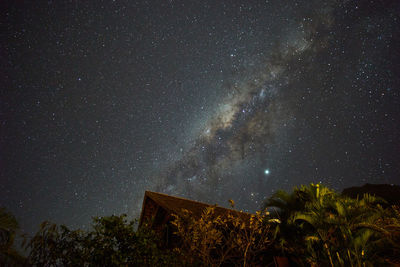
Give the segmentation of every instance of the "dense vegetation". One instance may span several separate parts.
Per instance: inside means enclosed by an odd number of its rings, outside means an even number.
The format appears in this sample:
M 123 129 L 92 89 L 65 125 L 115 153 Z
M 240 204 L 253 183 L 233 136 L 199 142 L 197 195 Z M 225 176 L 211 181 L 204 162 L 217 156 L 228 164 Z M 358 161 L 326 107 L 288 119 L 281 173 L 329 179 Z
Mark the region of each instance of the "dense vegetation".
M 135 231 L 135 221 L 127 221 L 126 215 L 93 218 L 94 223 L 91 231 L 86 231 L 78 230 L 72 231 L 64 226 L 59 226 L 45 222 L 41 226 L 40 230 L 27 244 L 30 249 L 29 258 L 30 262 L 38 266 L 128 266 L 149 266 L 176 265 L 176 259 L 173 253 L 165 250 L 161 250 L 158 246 L 158 238 L 153 232 L 145 228 Z
M 392 256 L 399 255 L 400 251 L 400 210 L 398 206 L 391 206 L 383 208 L 384 200 L 365 194 L 362 198 L 354 199 L 338 194 L 328 188 L 318 184 L 308 186 L 304 186 L 294 189 L 292 193 L 287 193 L 283 191 L 277 191 L 266 203 L 265 208 L 275 207 L 279 208 L 275 215 L 280 221 L 273 227 L 274 231 L 273 239 L 276 248 L 280 249 L 281 253 L 295 259 L 299 265 L 326 266 L 384 266 Z
M 353 199 L 337 193 L 319 184 L 297 187 L 291 192 L 278 191 L 266 201 L 264 211 L 251 215 L 232 212 L 224 215 L 216 215 L 213 207 L 206 208 L 201 218 L 195 219 L 187 210 L 182 217 L 176 217 L 172 224 L 178 241 L 176 248 L 165 248 L 159 235 L 145 227 L 136 230 L 135 221 L 127 221 L 126 215 L 94 218 L 91 231 L 71 230 L 66 227 L 44 222 L 35 236 L 26 242 L 25 246 L 30 251 L 25 261 L 35 266 L 216 266 L 245 266 L 266 265 L 281 256 L 289 258 L 292 263 L 301 266 L 387 266 L 395 255 L 400 255 L 400 206 L 390 206 L 383 200 L 367 194 L 357 199 Z M 0 261 L 6 265 L 23 264 L 24 260 L 12 246 L 19 225 L 13 216 L 2 209 L 0 215 Z

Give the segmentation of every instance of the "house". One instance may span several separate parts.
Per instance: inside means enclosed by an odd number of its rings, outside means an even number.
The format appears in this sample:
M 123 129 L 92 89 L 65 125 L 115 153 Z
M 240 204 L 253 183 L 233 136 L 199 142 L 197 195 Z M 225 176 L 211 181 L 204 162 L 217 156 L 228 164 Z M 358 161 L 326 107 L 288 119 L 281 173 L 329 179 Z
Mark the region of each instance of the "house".
M 184 216 L 184 210 L 188 210 L 194 219 L 200 219 L 205 209 L 209 207 L 214 207 L 214 215 L 219 216 L 226 216 L 229 214 L 240 217 L 243 222 L 250 221 L 251 214 L 204 203 L 187 199 L 149 191 L 146 191 L 143 202 L 139 223 L 139 227 L 148 227 L 160 235 L 162 244 L 161 245 L 166 248 L 173 248 L 181 245 L 178 237 L 172 233 L 175 231 L 171 222 L 175 217 L 172 215 Z M 282 257 L 276 257 L 280 260 L 273 259 L 270 254 L 269 259 L 271 262 L 271 266 L 284 267 L 290 266 L 288 258 Z
M 183 216 L 183 210 L 188 210 L 195 219 L 199 219 L 201 216 L 205 208 L 210 207 L 215 207 L 214 213 L 216 216 L 225 215 L 229 213 L 233 214 L 247 220 L 249 219 L 251 215 L 247 213 L 221 207 L 187 199 L 149 191 L 146 191 L 143 202 L 139 223 L 139 227 L 145 225 L 163 236 L 164 245 L 167 247 L 173 246 L 177 242 L 176 237 L 172 234 L 171 223 L 174 214 L 179 216 Z

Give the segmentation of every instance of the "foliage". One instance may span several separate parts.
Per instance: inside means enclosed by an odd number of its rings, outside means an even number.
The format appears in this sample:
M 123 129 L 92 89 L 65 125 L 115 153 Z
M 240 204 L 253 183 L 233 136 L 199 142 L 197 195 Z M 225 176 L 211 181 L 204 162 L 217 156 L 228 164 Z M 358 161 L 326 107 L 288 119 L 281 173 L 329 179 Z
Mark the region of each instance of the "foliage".
M 341 195 L 319 184 L 313 184 L 296 188 L 290 193 L 279 191 L 266 202 L 266 207 L 279 207 L 275 215 L 280 221 L 275 226 L 274 244 L 281 249 L 288 255 L 297 258 L 301 265 L 328 266 L 375 266 L 384 264 L 389 247 L 391 252 L 395 253 L 399 251 L 395 246 L 399 236 L 399 222 L 395 208 L 389 211 L 382 208 L 381 204 L 383 200 L 367 194 L 360 199 L 352 199 Z
M 176 218 L 172 222 L 176 229 L 175 234 L 180 237 L 182 243 L 177 250 L 188 260 L 190 265 L 219 266 L 223 264 L 231 266 L 245 266 L 249 265 L 253 266 L 265 262 L 270 244 L 270 233 L 268 223 L 268 213 L 264 214 L 258 212 L 254 215 L 229 212 L 223 216 L 215 214 L 215 207 L 209 207 L 204 210 L 202 215 L 199 219 L 195 219 L 193 215 L 188 210 L 183 210 L 183 215 L 174 217 Z
M 19 228 L 18 223 L 15 217 L 11 213 L 7 212 L 5 208 L 0 208 L 0 262 L 5 265 L 21 265 L 25 263 L 25 258 L 16 250 L 14 246 L 14 242 L 18 232 Z
M 227 210 L 222 213 L 215 206 L 206 208 L 199 218 L 185 209 L 178 215 L 173 215 L 174 239 L 169 245 L 176 245 L 173 250 L 161 246 L 160 232 L 156 233 L 144 225 L 135 231 L 135 221 L 127 221 L 126 215 L 94 218 L 91 231 L 71 230 L 65 226 L 44 222 L 36 234 L 25 246 L 31 250 L 28 259 L 33 266 L 213 266 L 264 266 L 272 262 L 272 256 L 286 255 L 301 266 L 384 266 L 390 264 L 390 259 L 400 255 L 400 207 L 384 205 L 384 200 L 367 194 L 360 198 L 354 199 L 341 195 L 318 183 L 296 188 L 291 192 L 279 191 L 266 201 L 265 208 L 272 212 L 250 214 Z M 14 216 L 0 208 L 0 262 L 4 265 L 22 265 L 26 263 L 12 246 L 18 229 L 18 224 Z M 234 202 L 230 201 L 233 208 Z
M 135 232 L 135 221 L 127 221 L 126 215 L 94 218 L 93 231 L 88 231 L 76 230 L 72 231 L 65 226 L 59 226 L 46 222 L 42 223 L 41 227 L 37 234 L 33 237 L 27 245 L 30 250 L 29 259 L 33 265 L 40 266 L 157 266 L 164 265 L 171 266 L 176 265 L 177 258 L 171 253 L 161 250 L 158 246 L 158 238 L 154 233 L 146 228 L 141 228 Z
M 384 234 L 382 238 L 376 242 L 380 245 L 376 247 L 377 251 L 375 252 L 380 256 L 384 256 L 395 257 L 400 255 L 400 206 L 396 206 L 394 205 L 384 210 L 381 217 L 375 221 L 376 227 L 383 229 L 382 233 Z

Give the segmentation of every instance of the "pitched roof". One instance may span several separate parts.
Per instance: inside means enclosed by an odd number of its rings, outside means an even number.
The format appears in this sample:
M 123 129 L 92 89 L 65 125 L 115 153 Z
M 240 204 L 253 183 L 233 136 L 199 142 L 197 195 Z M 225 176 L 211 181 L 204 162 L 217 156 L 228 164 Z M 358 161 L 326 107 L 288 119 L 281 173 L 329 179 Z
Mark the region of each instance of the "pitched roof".
M 146 208 L 146 202 L 149 197 L 152 200 L 158 205 L 165 209 L 167 212 L 172 213 L 178 215 L 183 215 L 183 210 L 187 210 L 191 212 L 192 216 L 196 218 L 200 218 L 205 208 L 210 207 L 215 207 L 214 214 L 218 216 L 228 214 L 229 212 L 244 219 L 249 219 L 251 215 L 247 213 L 225 208 L 200 202 L 179 197 L 172 196 L 156 192 L 146 191 L 145 194 L 142 208 L 142 212 L 140 222 L 143 220 L 144 209 Z

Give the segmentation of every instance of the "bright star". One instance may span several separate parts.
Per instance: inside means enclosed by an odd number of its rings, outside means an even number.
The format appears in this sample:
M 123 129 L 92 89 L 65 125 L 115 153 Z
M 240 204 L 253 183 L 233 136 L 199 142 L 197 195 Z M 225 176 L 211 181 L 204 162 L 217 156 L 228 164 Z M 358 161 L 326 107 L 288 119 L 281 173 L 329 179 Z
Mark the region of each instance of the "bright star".
M 267 169 L 263 172 L 267 175 L 270 174 L 270 170 L 268 169 Z

